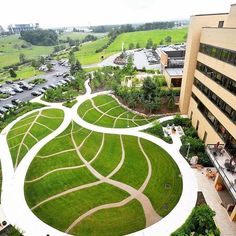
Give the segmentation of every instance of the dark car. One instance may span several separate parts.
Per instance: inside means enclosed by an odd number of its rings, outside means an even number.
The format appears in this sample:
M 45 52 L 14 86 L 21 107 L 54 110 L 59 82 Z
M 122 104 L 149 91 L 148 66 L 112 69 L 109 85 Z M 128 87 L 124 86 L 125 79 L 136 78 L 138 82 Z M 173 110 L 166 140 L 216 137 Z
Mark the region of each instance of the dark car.
M 40 96 L 41 94 L 41 92 L 37 91 L 33 91 L 31 94 L 34 96 Z
M 45 90 L 47 90 L 51 88 L 47 85 L 46 85 L 41 88 Z
M 69 73 L 65 72 L 64 74 L 63 72 L 63 78 L 65 78 L 69 76 Z
M 4 108 L 9 109 L 14 109 L 16 106 L 12 104 L 7 104 L 3 106 Z
M 53 84 L 50 84 L 49 87 L 54 88 L 58 87 L 57 86 Z
M 13 81 L 12 80 L 8 80 L 7 79 L 6 84 L 13 84 Z
M 13 105 L 18 105 L 22 103 L 22 101 L 18 99 L 12 99 L 11 101 Z

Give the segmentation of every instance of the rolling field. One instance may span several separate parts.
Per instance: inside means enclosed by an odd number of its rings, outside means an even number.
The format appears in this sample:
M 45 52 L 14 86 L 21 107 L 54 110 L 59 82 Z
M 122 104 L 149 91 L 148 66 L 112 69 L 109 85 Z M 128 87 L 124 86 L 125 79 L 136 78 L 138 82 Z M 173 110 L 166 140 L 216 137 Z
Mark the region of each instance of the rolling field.
M 110 52 L 117 52 L 121 51 L 121 46 L 123 41 L 124 42 L 124 46 L 127 50 L 129 48 L 129 44 L 133 42 L 135 46 L 138 42 L 139 43 L 141 48 L 145 48 L 148 39 L 152 39 L 153 43 L 157 43 L 158 46 L 161 40 L 163 40 L 165 45 L 165 37 L 167 36 L 171 36 L 172 38 L 172 44 L 176 43 L 180 43 L 184 42 L 184 37 L 187 32 L 187 28 L 182 28 L 184 29 L 178 29 L 162 30 L 158 30 L 142 31 L 136 32 L 124 33 L 118 36 L 114 42 L 108 47 L 107 51 Z
M 104 51 L 99 53 L 95 53 L 96 50 L 100 48 L 108 42 L 108 37 L 104 37 L 94 41 L 83 44 L 79 51 L 75 53 L 76 58 L 84 65 L 88 64 L 92 64 L 97 63 L 110 56 L 114 53 L 112 52 L 108 52 L 104 50 Z M 101 58 L 103 55 L 103 59 Z
M 42 139 L 48 135 L 60 125 L 63 119 L 63 113 L 61 110 L 53 109 L 49 109 L 41 111 L 32 113 L 21 120 L 14 125 L 8 134 L 7 138 L 8 144 L 11 154 L 15 169 L 22 159 L 30 149 L 33 146 Z
M 29 59 L 35 59 L 42 55 L 47 55 L 51 53 L 53 49 L 53 47 L 49 46 L 28 46 L 28 48 L 23 48 L 20 46 L 24 45 L 28 45 L 28 43 L 23 40 L 19 39 L 19 35 L 13 35 L 5 37 L 0 37 L 0 69 L 4 67 L 4 66 L 8 66 L 19 62 L 19 54 L 21 53 L 25 54 L 26 58 Z
M 78 112 L 79 116 L 88 122 L 96 125 L 111 128 L 121 128 L 134 127 L 144 125 L 154 120 L 158 117 L 144 117 L 131 112 L 121 107 L 115 99 L 108 95 L 102 95 L 86 101 L 78 107 Z
M 182 189 L 182 180 L 179 176 L 179 169 L 172 159 L 163 149 L 148 141 L 130 136 L 97 133 L 83 128 L 73 122 L 62 133 L 43 147 L 35 157 L 28 170 L 25 182 L 25 194 L 27 202 L 32 211 L 44 222 L 62 231 L 75 235 L 124 235 L 145 228 L 148 220 L 145 211 L 146 207 L 142 200 L 131 195 L 131 192 L 135 192 L 150 200 L 151 205 L 158 217 L 163 217 L 169 213 L 177 203 L 180 197 Z

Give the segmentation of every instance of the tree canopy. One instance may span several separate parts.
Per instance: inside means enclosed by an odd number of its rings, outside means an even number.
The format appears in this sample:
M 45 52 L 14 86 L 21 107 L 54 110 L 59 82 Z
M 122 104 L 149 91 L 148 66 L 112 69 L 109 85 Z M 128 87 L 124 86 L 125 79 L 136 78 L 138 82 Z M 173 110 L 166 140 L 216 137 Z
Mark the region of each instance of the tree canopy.
M 21 32 L 21 38 L 26 41 L 29 42 L 34 45 L 45 46 L 49 46 L 56 45 L 58 42 L 58 36 L 56 32 L 52 30 L 45 30 L 40 29 L 36 30 L 24 32 Z

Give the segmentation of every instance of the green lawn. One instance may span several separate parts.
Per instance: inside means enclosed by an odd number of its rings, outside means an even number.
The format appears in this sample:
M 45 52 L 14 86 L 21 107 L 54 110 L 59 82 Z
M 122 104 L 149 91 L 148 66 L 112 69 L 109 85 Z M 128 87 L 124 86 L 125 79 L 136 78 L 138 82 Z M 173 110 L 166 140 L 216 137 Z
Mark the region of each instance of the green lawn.
M 84 65 L 89 64 L 93 64 L 97 63 L 112 55 L 114 53 L 112 52 L 106 52 L 106 51 L 98 53 L 95 53 L 96 50 L 100 48 L 108 42 L 108 37 L 106 36 L 95 41 L 86 43 L 87 44 L 83 44 L 79 51 L 75 53 L 76 58 Z M 103 59 L 102 58 L 103 55 Z
M 118 102 L 115 99 L 108 95 L 101 95 L 94 98 L 93 99 L 95 105 L 99 111 L 94 108 L 90 100 L 86 101 L 78 107 L 78 112 L 79 116 L 83 118 L 86 121 L 100 126 L 112 128 L 121 128 L 134 127 L 146 124 L 156 119 L 154 117 L 150 118 L 141 116 L 131 112 L 120 106 Z
M 13 81 L 21 79 L 25 79 L 38 75 L 43 74 L 44 72 L 37 70 L 36 71 L 33 67 L 29 66 L 22 66 L 16 71 L 15 71 L 17 75 L 18 76 L 14 78 L 10 77 L 10 75 L 8 71 L 6 71 L 2 73 L 0 73 L 0 82 L 4 82 L 6 80 L 13 80 Z
M 25 54 L 26 58 L 29 59 L 35 59 L 42 55 L 48 55 L 52 52 L 53 48 L 54 47 L 48 46 L 36 46 L 30 45 L 26 42 L 23 40 L 19 39 L 19 35 L 10 35 L 12 36 L 0 37 L 0 69 L 4 67 L 4 66 L 8 66 L 19 62 L 19 54 L 21 53 Z M 23 45 L 27 45 L 27 48 L 22 48 L 21 46 Z
M 145 48 L 148 39 L 152 39 L 153 43 L 157 43 L 158 46 L 161 40 L 163 40 L 165 44 L 165 37 L 167 36 L 171 36 L 172 38 L 172 44 L 175 43 L 181 43 L 185 41 L 184 39 L 185 33 L 186 35 L 188 28 L 184 28 L 182 29 L 154 30 L 146 31 L 142 31 L 126 33 L 119 35 L 113 43 L 108 47 L 107 51 L 110 52 L 117 52 L 121 51 L 121 46 L 123 41 L 124 42 L 124 46 L 127 50 L 129 48 L 129 44 L 132 43 L 136 44 L 139 43 L 141 48 Z
M 31 147 L 35 145 L 36 143 L 49 134 L 58 127 L 61 123 L 63 119 L 63 111 L 55 109 L 49 109 L 43 111 L 37 112 L 25 117 L 14 125 L 8 134 L 7 138 L 13 162 L 15 167 L 18 165 L 21 160 Z
M 25 187 L 25 194 L 28 205 L 32 208 L 37 217 L 46 223 L 64 232 L 65 232 L 72 223 L 85 213 L 97 207 L 112 203 L 119 203 L 129 197 L 129 193 L 125 191 L 106 183 L 101 183 L 84 164 L 80 156 L 75 149 L 76 146 L 84 159 L 99 173 L 103 176 L 107 176 L 114 171 L 122 160 L 122 142 L 124 147 L 124 162 L 116 171 L 111 178 L 138 189 L 142 186 L 148 175 L 148 163 L 145 156 L 140 147 L 138 138 L 132 136 L 105 134 L 94 132 L 81 127 L 73 122 L 58 136 L 43 147 L 36 156 L 29 167 L 26 178 Z M 172 159 L 163 149 L 148 141 L 141 139 L 140 142 L 147 156 L 151 163 L 152 174 L 146 188 L 145 187 L 144 193 L 150 200 L 156 212 L 162 216 L 167 215 L 177 203 L 180 197 L 182 190 L 182 181 L 178 167 Z M 142 207 L 136 199 L 131 199 L 125 205 L 97 210 L 76 224 L 68 233 L 75 235 L 122 235 L 134 232 L 144 228 L 146 221 Z M 108 101 L 112 101 L 110 98 L 105 96 L 97 100 L 100 107 Z M 28 121 L 34 119 L 34 113 L 28 119 Z M 27 121 L 22 120 L 21 125 L 27 124 Z M 86 184 L 92 184 L 92 186 L 82 186 Z M 73 138 L 75 141 L 75 147 L 73 143 Z M 76 187 L 80 187 L 79 191 Z

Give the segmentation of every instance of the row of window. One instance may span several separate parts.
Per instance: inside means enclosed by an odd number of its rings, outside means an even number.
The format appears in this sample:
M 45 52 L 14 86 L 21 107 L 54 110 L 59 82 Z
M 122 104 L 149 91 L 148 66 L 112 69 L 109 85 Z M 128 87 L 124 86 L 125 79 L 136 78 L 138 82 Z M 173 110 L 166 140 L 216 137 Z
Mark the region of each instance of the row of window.
M 208 97 L 219 109 L 235 123 L 236 123 L 236 111 L 224 101 L 217 95 L 213 92 L 207 87 L 197 79 L 195 77 L 194 81 L 194 85 Z
M 236 65 L 236 51 L 234 51 L 217 47 L 201 43 L 199 51 L 205 54 L 218 59 L 224 62 L 226 62 L 233 65 Z
M 213 69 L 207 66 L 200 62 L 197 62 L 197 69 L 209 78 L 213 80 L 217 83 L 219 84 L 235 95 L 236 95 L 236 81 L 235 81 L 228 77 Z
M 227 150 L 231 155 L 235 155 L 236 153 L 236 141 L 233 137 L 226 129 L 217 119 L 205 106 L 196 96 L 193 92 L 191 96 L 195 99 L 198 104 L 198 108 L 214 129 L 224 141 L 225 142 L 225 146 Z

